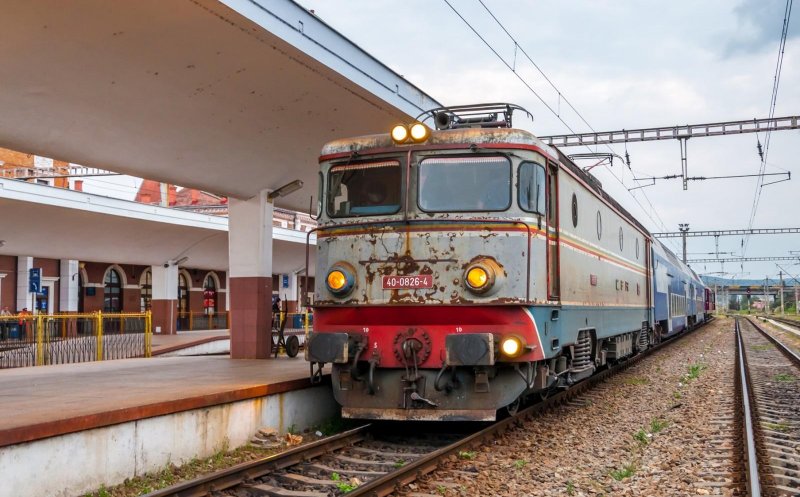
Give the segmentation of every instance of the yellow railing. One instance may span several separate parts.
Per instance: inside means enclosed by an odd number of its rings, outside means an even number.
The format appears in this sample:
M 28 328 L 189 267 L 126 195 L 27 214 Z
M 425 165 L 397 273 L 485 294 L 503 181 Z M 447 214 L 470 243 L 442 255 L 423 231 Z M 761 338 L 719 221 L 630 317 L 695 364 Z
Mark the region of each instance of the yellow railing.
M 219 329 L 229 329 L 229 313 L 226 311 L 216 312 L 211 314 L 207 314 L 202 312 L 192 312 L 182 311 L 178 312 L 177 325 L 178 331 L 208 330 Z
M 0 316 L 0 368 L 84 362 L 135 357 L 150 357 L 152 349 L 152 314 L 148 311 L 144 313 L 118 313 L 48 314 Z

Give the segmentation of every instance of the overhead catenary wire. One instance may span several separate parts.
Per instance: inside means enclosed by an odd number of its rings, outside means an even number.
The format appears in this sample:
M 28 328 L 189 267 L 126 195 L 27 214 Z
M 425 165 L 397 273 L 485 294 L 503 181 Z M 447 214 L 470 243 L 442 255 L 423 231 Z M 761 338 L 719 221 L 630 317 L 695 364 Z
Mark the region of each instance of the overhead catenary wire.
M 781 34 L 778 49 L 778 55 L 773 79 L 773 83 L 770 101 L 769 114 L 770 119 L 774 117 L 777 103 L 777 99 L 788 32 L 793 0 L 787 0 L 785 6 Z M 759 155 L 761 159 L 759 167 L 759 174 L 763 174 L 766 168 L 769 151 L 771 136 L 771 130 L 768 129 L 765 133 L 765 139 L 763 149 L 759 139 L 758 144 Z M 751 228 L 755 220 L 764 184 L 763 177 L 758 177 L 757 184 L 754 194 L 748 226 Z M 742 255 L 746 254 L 747 247 L 749 243 L 749 236 L 746 238 L 742 248 Z
M 515 47 L 515 59 L 512 64 L 506 60 L 448 0 L 442 0 L 462 21 L 517 78 L 572 134 L 576 133 L 572 127 L 561 117 L 560 112 L 553 109 L 525 78 L 520 75 L 516 68 L 516 50 L 524 55 L 557 93 L 559 100 L 559 105 L 562 99 L 594 133 L 596 131 L 583 116 L 531 58 L 524 49 L 486 5 L 482 0 L 478 0 L 482 6 L 513 42 Z M 624 181 L 624 167 L 622 180 L 609 167 L 605 166 L 609 173 L 624 188 L 646 216 L 659 228 L 666 230 L 665 224 L 645 192 L 641 192 L 650 209 L 645 208 L 636 196 L 626 188 Z M 612 153 L 617 154 L 610 146 L 606 146 Z M 677 244 L 672 247 L 678 250 Z M 592 151 L 590 147 L 586 146 L 588 150 Z

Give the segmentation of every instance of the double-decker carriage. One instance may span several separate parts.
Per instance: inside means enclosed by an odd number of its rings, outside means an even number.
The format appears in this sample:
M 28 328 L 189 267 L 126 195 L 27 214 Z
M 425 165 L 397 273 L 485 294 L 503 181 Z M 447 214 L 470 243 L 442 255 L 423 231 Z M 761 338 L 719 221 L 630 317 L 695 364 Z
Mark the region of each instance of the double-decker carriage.
M 511 128 L 514 105 L 492 104 L 438 109 L 429 113 L 439 129 L 431 130 L 420 122 L 395 128 L 389 133 L 334 141 L 324 146 L 320 160 L 321 208 L 317 238 L 314 330 L 305 354 L 316 374 L 324 363 L 332 364 L 332 387 L 344 417 L 413 420 L 493 420 L 500 408 L 514 409 L 523 396 L 569 385 L 592 374 L 597 367 L 632 354 L 651 343 L 650 239 L 645 229 L 601 189 L 600 183 L 558 151 L 524 130 Z

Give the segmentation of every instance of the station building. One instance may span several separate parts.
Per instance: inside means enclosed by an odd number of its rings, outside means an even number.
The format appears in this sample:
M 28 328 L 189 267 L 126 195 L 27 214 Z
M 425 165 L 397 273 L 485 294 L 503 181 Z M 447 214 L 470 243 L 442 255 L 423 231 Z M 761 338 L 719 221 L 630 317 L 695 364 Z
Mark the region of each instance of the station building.
M 15 314 L 25 308 L 41 313 L 97 312 L 130 313 L 152 310 L 153 290 L 153 266 L 128 264 L 113 260 L 99 261 L 32 257 L 26 254 L 0 255 L 0 306 Z M 227 327 L 227 312 L 229 308 L 227 271 L 180 265 L 177 277 L 177 330 L 190 328 L 192 316 L 217 316 L 207 324 L 215 328 Z M 82 171 L 82 166 L 0 148 L 0 177 L 21 180 L 45 186 L 83 191 L 83 180 L 68 177 Z M 210 193 L 144 179 L 134 197 L 135 202 L 224 217 L 228 217 L 228 198 Z M 304 286 L 304 277 L 296 274 L 272 274 L 273 293 L 285 301 L 289 312 L 302 311 L 300 292 Z M 314 219 L 307 214 L 276 208 L 273 215 L 273 226 L 307 233 L 317 225 Z M 42 291 L 35 295 L 28 293 L 28 277 L 30 268 L 42 268 Z M 307 288 L 314 288 L 312 277 Z

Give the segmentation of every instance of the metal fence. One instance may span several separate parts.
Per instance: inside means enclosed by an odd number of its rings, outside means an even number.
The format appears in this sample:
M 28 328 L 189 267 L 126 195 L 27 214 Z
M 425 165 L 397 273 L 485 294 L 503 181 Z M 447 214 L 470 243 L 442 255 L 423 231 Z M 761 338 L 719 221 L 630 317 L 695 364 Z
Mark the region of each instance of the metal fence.
M 207 314 L 199 312 L 179 312 L 177 322 L 177 331 L 207 330 L 220 329 L 229 329 L 229 313 L 225 311 L 211 314 Z
M 0 316 L 0 369 L 29 366 L 73 363 L 139 357 L 151 357 L 152 319 L 149 311 L 144 313 L 128 313 L 54 314 Z

